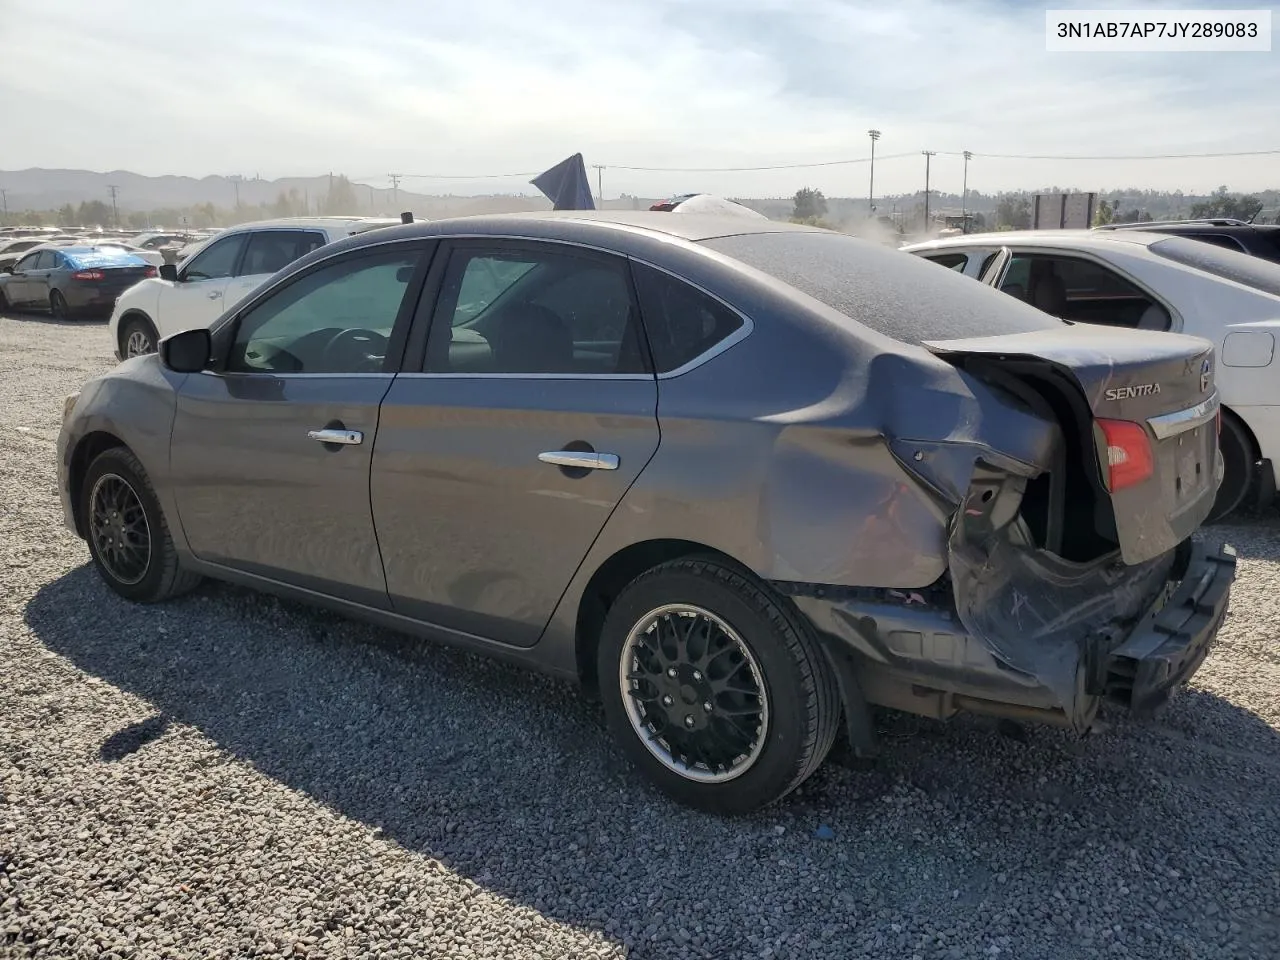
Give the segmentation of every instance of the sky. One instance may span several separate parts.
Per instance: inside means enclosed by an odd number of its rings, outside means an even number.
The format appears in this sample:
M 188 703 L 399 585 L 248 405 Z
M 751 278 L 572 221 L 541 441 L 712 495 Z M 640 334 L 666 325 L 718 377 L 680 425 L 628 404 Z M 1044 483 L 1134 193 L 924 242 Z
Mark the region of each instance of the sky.
M 922 189 L 926 149 L 939 151 L 930 161 L 932 189 L 959 192 L 964 169 L 958 151 L 973 151 L 967 186 L 988 192 L 1049 186 L 1095 190 L 1136 186 L 1192 192 L 1280 187 L 1280 156 L 1157 160 L 1012 160 L 985 155 L 1115 156 L 1280 150 L 1280 41 L 1270 53 L 1052 53 L 1045 51 L 1045 4 L 1006 0 L 385 0 L 353 4 L 321 0 L 223 0 L 218 3 L 0 0 L 0 170 L 40 166 L 149 174 L 294 176 L 336 172 L 385 187 L 391 172 L 406 174 L 401 186 L 419 193 L 534 193 L 528 177 L 580 150 L 588 165 L 601 164 L 606 197 L 706 191 L 731 196 L 785 196 L 806 185 L 834 196 L 866 196 L 870 128 L 878 129 L 876 195 Z M 1058 1 L 1052 8 L 1263 8 L 1259 3 Z M 716 172 L 689 169 L 849 161 L 865 162 L 791 170 Z

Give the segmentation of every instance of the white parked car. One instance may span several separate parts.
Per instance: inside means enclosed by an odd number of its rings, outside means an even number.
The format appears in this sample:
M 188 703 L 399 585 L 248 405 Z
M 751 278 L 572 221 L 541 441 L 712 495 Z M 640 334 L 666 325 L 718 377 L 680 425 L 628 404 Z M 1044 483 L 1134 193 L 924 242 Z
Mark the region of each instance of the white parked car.
M 1280 265 L 1196 240 L 1143 231 L 1046 230 L 974 234 L 907 245 L 905 250 L 1004 291 L 1067 321 L 1178 332 L 1203 337 L 1214 344 L 1218 367 L 1215 377 L 1222 405 L 1220 436 L 1224 474 L 1210 520 L 1219 519 L 1246 503 L 1269 504 L 1277 496 L 1272 464 L 1280 455 L 1280 366 L 1276 342 L 1280 332 Z M 1158 391 L 1160 384 L 1144 385 Z
M 118 298 L 108 326 L 116 356 L 122 359 L 155 351 L 158 340 L 182 330 L 206 326 L 284 267 L 313 250 L 349 236 L 402 222 L 393 218 L 329 217 L 325 218 L 293 218 L 247 223 L 217 233 L 179 263 L 160 266 L 160 276 L 137 283 Z

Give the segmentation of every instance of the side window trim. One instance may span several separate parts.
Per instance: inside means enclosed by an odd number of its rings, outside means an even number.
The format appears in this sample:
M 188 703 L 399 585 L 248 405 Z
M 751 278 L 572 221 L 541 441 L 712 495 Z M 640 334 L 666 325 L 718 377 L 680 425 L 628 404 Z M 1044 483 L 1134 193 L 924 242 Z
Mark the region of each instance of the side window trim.
M 432 237 L 375 244 L 324 258 L 266 288 L 259 288 L 231 315 L 211 329 L 215 362 L 201 374 L 225 378 L 354 378 L 395 377 L 402 364 L 410 324 L 414 319 L 427 276 L 438 257 L 439 243 Z M 336 373 L 312 372 L 232 371 L 224 369 L 242 317 L 269 298 L 318 271 L 343 262 L 397 250 L 417 254 L 420 259 L 410 280 L 393 326 L 383 370 L 374 372 Z
M 737 330 L 673 370 L 655 375 L 658 380 L 674 379 L 704 364 L 742 341 L 754 331 L 754 324 L 751 318 L 721 297 L 703 286 L 664 267 L 643 259 L 632 257 L 630 262 L 657 271 L 687 286 L 719 304 L 739 318 L 741 323 Z M 646 323 L 642 322 L 642 329 L 646 329 L 646 340 L 648 337 Z
M 455 379 L 562 380 L 596 380 L 654 381 L 654 373 L 535 373 L 429 372 L 425 370 L 430 339 L 439 324 L 448 323 L 452 327 L 451 318 L 442 318 L 445 275 L 450 259 L 459 252 L 499 251 L 539 253 L 553 251 L 619 267 L 625 275 L 632 307 L 640 321 L 639 332 L 645 357 L 649 358 L 648 341 L 639 307 L 629 258 L 622 254 L 594 247 L 557 240 L 494 235 L 451 238 L 442 242 L 436 254 L 429 282 L 424 285 L 422 298 L 415 313 L 410 347 L 406 352 L 401 376 L 412 378 Z

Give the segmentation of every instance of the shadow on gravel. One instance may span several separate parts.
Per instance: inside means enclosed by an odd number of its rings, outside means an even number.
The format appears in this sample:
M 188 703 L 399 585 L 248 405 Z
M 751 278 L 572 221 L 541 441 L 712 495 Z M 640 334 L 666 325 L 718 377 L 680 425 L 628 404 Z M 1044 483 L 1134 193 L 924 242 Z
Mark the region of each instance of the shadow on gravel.
M 170 724 L 169 719 L 161 715 L 155 715 L 145 720 L 130 725 L 110 736 L 104 741 L 99 750 L 99 758 L 106 762 L 116 762 L 136 752 L 146 745 L 160 738 L 166 731 Z
M 637 943 L 672 935 L 672 924 L 702 941 L 694 925 L 723 916 L 719 946 L 735 955 L 757 955 L 754 905 L 764 904 L 811 935 L 877 911 L 910 918 L 923 894 L 933 903 L 939 929 L 983 933 L 974 905 L 1009 896 L 1043 888 L 1045 900 L 1065 882 L 1100 883 L 1120 925 L 1159 923 L 1195 944 L 1222 946 L 1223 937 L 1265 937 L 1246 916 L 1226 935 L 1192 903 L 1168 915 L 1096 866 L 1113 861 L 1126 883 L 1143 887 L 1154 868 L 1203 878 L 1201 889 L 1228 902 L 1240 876 L 1269 876 L 1280 841 L 1271 799 L 1280 794 L 1280 736 L 1257 716 L 1207 692 L 1186 691 L 1153 723 L 1120 723 L 1111 732 L 1083 739 L 1036 726 L 1003 736 L 995 723 L 963 718 L 945 725 L 896 715 L 883 721 L 885 759 L 870 771 L 854 772 L 829 763 L 785 805 L 744 820 L 726 821 L 683 810 L 653 793 L 616 753 L 597 710 L 564 684 L 229 586 L 210 585 L 168 606 L 137 607 L 116 599 L 86 565 L 41 588 L 28 604 L 25 621 L 45 645 L 86 672 L 147 700 L 159 716 L 112 736 L 101 746 L 104 760 L 124 757 L 171 722 L 193 726 L 227 754 L 514 901 L 557 920 Z M 1077 956 L 1067 931 L 1062 956 Z

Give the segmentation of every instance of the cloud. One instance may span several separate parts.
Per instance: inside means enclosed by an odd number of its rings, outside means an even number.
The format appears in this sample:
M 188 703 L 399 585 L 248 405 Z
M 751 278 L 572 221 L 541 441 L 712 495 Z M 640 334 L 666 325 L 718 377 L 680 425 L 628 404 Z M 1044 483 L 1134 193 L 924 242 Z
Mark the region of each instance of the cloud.
M 616 168 L 748 166 L 865 156 L 868 126 L 884 131 L 876 152 L 911 156 L 877 162 L 877 193 L 915 190 L 924 178 L 920 149 L 1026 154 L 1176 153 L 1280 147 L 1280 119 L 1271 102 L 1280 68 L 1268 54 L 1051 54 L 1044 51 L 1044 7 L 996 0 L 865 0 L 613 0 L 609 3 L 516 0 L 348 5 L 282 0 L 268 6 L 233 0 L 217 8 L 171 4 L 162 15 L 121 17 L 117 7 L 74 0 L 48 5 L 24 0 L 8 10 L 5 30 L 22 29 L 22 44 L 8 42 L 1 84 L 8 164 L 191 174 L 259 172 L 266 176 L 342 171 L 358 178 L 396 172 L 480 174 L 539 171 L 578 149 L 606 166 L 606 190 L 651 194 L 703 188 L 726 194 L 787 194 L 806 182 L 833 194 L 862 194 L 866 165 L 760 173 L 649 173 Z M 1224 181 L 1248 189 L 1273 184 L 1274 158 L 1263 159 L 1072 163 L 980 159 L 970 166 L 970 187 L 988 190 L 1055 183 L 1089 188 L 1132 185 L 1206 190 Z M 533 190 L 515 178 L 483 182 L 405 181 L 413 190 Z M 958 189 L 960 160 L 934 157 L 935 186 Z

